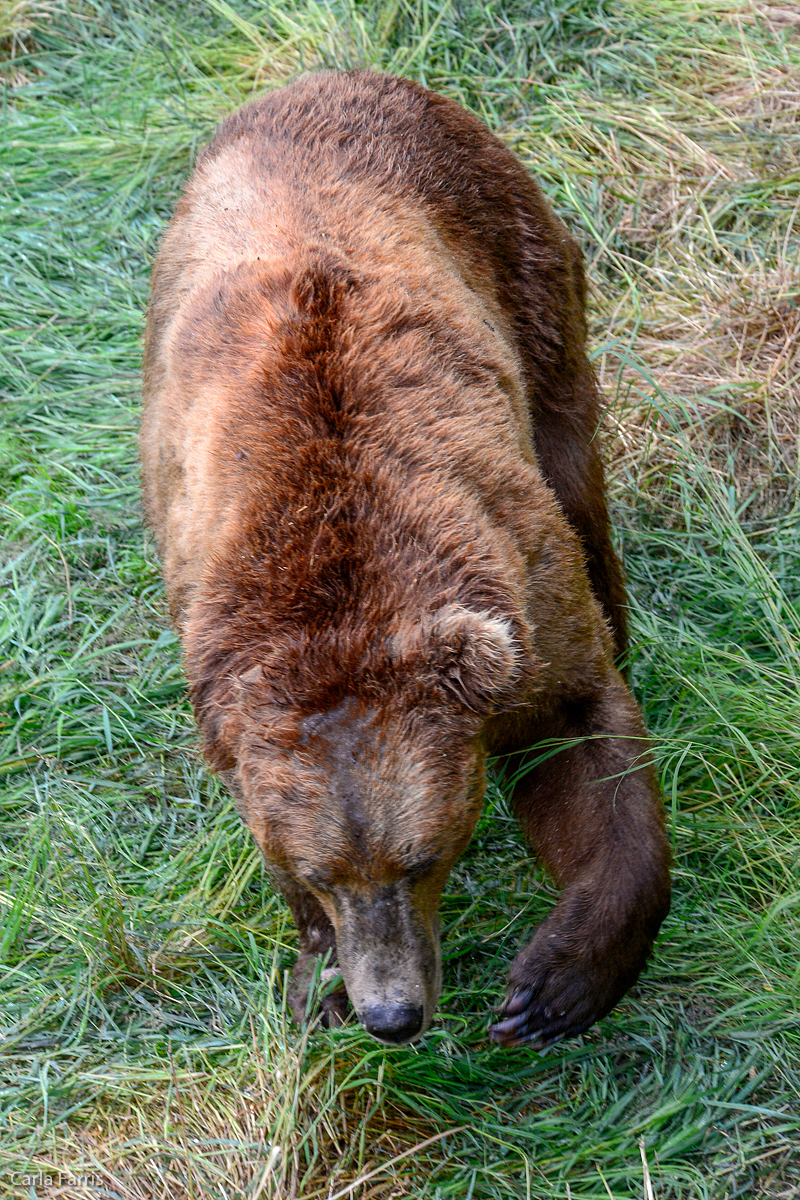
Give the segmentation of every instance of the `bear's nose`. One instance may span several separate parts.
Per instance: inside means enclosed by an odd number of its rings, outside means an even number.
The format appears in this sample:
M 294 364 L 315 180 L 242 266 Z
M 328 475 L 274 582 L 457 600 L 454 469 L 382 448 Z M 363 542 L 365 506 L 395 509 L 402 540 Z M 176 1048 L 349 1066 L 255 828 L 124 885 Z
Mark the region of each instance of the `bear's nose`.
M 423 1007 L 405 1004 L 395 1005 L 388 1004 L 370 1006 L 363 1009 L 360 1015 L 362 1023 L 371 1035 L 383 1041 L 400 1044 L 409 1041 L 420 1032 L 423 1022 Z

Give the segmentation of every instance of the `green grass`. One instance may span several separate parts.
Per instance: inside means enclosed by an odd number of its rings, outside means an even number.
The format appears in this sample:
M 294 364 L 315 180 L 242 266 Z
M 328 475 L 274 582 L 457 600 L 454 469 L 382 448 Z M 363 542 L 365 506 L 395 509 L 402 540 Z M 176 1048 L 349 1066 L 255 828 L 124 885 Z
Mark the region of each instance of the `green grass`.
M 800 29 L 789 6 L 688 1 L 374 0 L 146 4 L 73 1 L 2 6 L 5 91 L 0 158 L 0 479 L 4 548 L 0 579 L 0 957 L 0 1191 L 10 1197 L 223 1198 L 227 1197 L 644 1198 L 792 1197 L 800 1194 L 800 507 L 797 467 L 799 380 Z M 553 890 L 532 866 L 498 787 L 444 898 L 445 990 L 436 1024 L 419 1047 L 384 1051 L 355 1026 L 332 1033 L 299 1030 L 287 1021 L 283 987 L 297 938 L 229 801 L 201 763 L 152 545 L 140 526 L 135 443 L 141 334 L 151 260 L 182 181 L 219 118 L 247 97 L 309 68 L 364 64 L 407 73 L 469 105 L 520 153 L 582 240 L 590 266 L 596 361 L 607 398 L 613 511 L 630 583 L 634 637 L 632 677 L 657 746 L 675 856 L 675 902 L 648 973 L 612 1015 L 588 1033 L 540 1054 L 492 1047 L 485 1031 L 515 949 L 552 903 Z

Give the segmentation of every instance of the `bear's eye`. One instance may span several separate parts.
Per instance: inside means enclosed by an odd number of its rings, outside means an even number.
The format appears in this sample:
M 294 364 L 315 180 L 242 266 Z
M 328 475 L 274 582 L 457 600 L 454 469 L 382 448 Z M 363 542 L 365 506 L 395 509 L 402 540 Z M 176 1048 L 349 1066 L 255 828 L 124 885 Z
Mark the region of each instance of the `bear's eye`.
M 301 883 L 310 888 L 316 890 L 327 890 L 331 885 L 331 881 L 329 873 L 316 867 L 312 864 L 301 860 L 295 863 L 295 871 Z
M 437 861 L 437 855 L 429 855 L 423 858 L 418 857 L 406 864 L 406 869 L 408 878 L 413 880 L 422 876 L 431 870 Z

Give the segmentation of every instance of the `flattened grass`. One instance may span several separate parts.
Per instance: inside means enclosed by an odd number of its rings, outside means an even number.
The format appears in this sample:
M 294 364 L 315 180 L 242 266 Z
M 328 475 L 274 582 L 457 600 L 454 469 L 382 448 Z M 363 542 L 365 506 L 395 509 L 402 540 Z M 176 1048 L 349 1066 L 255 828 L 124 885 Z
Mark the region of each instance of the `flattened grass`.
M 13 31 L 0 24 L 7 86 L 2 133 L 0 352 L 3 560 L 0 577 L 0 953 L 2 957 L 0 1178 L 7 1196 L 250 1197 L 770 1197 L 800 1195 L 798 998 L 800 923 L 800 535 L 798 531 L 798 37 L 790 6 L 694 2 L 564 3 L 343 3 L 116 5 L 97 3 L 10 6 Z M 445 895 L 445 993 L 435 1026 L 420 1047 L 383 1051 L 357 1029 L 300 1031 L 287 1022 L 283 985 L 297 937 L 225 795 L 200 763 L 153 550 L 139 523 L 135 445 L 140 337 L 150 259 L 193 156 L 220 117 L 249 95 L 307 68 L 366 65 L 408 73 L 472 106 L 530 165 L 583 241 L 590 266 L 596 361 L 609 403 L 610 488 L 632 596 L 634 683 L 656 741 L 675 852 L 675 904 L 646 977 L 609 1018 L 586 1035 L 543 1053 L 497 1051 L 484 1036 L 510 957 L 554 899 L 521 843 L 499 787 Z

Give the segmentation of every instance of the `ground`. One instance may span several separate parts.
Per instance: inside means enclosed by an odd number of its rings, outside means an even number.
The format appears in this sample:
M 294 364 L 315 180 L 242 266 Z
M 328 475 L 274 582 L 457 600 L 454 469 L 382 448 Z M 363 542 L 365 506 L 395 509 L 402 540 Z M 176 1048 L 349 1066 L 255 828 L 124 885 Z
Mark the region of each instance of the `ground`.
M 0 618 L 3 1062 L 0 1179 L 8 1196 L 251 1197 L 679 1197 L 800 1197 L 798 991 L 800 804 L 800 537 L 797 518 L 800 20 L 791 4 L 630 0 L 626 3 L 337 3 L 121 5 L 43 2 L 0 8 L 6 94 L 2 129 L 0 379 L 6 416 L 0 429 L 4 543 Z M 595 360 L 604 387 L 613 517 L 631 588 L 632 682 L 656 742 L 676 861 L 674 905 L 651 965 L 633 993 L 594 1031 L 542 1054 L 492 1048 L 485 1029 L 514 949 L 553 903 L 550 885 L 531 867 L 496 779 L 478 834 L 445 893 L 445 992 L 436 1023 L 419 1048 L 383 1051 L 357 1028 L 299 1033 L 286 1020 L 283 983 L 294 953 L 290 923 L 229 803 L 200 762 L 152 545 L 141 532 L 135 456 L 140 340 L 150 261 L 181 182 L 217 120 L 246 97 L 315 65 L 389 68 L 441 89 L 485 118 L 534 171 L 587 251 Z

